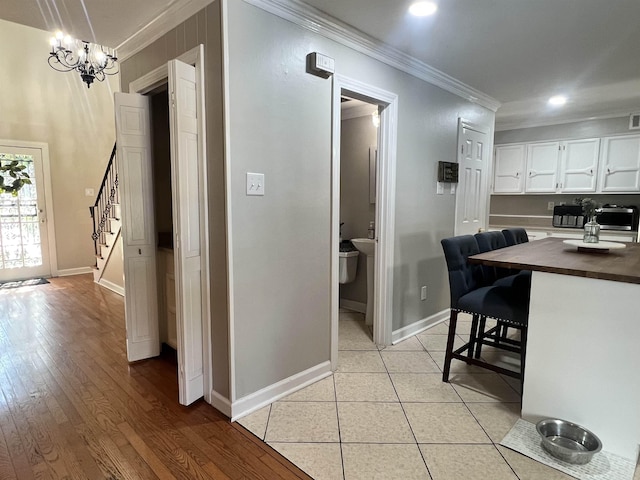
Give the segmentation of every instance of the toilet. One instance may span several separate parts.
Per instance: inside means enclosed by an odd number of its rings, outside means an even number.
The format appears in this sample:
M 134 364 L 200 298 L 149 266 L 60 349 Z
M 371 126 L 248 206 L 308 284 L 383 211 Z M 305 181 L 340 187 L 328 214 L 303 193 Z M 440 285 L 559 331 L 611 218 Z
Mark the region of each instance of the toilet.
M 339 252 L 339 283 L 342 284 L 349 283 L 354 281 L 356 277 L 359 251 L 355 250 L 356 251 L 343 251 Z

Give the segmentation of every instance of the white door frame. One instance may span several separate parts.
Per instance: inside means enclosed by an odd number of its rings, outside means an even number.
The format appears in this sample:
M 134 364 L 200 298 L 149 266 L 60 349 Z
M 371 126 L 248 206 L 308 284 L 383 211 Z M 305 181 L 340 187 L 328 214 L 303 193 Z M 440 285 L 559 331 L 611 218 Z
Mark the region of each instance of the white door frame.
M 199 147 L 199 156 L 202 160 L 201 169 L 201 185 L 204 199 L 200 222 L 201 230 L 201 265 L 203 276 L 202 310 L 203 318 L 202 332 L 203 340 L 204 396 L 205 400 L 211 405 L 212 399 L 213 376 L 212 367 L 213 350 L 211 334 L 210 280 L 209 253 L 208 193 L 206 151 L 206 132 L 204 82 L 204 46 L 202 44 L 175 58 L 187 64 L 195 66 L 196 70 L 196 79 L 198 86 Z M 167 82 L 169 74 L 168 63 L 165 63 L 130 83 L 129 88 L 130 93 L 144 94 Z
M 392 340 L 393 261 L 394 254 L 395 192 L 398 98 L 396 94 L 381 89 L 341 75 L 333 75 L 332 127 L 332 183 L 331 206 L 331 369 L 337 369 L 338 354 L 339 302 L 339 234 L 340 212 L 340 166 L 341 98 L 343 91 L 349 95 L 383 107 L 380 117 L 379 136 L 379 152 L 377 168 L 376 202 L 376 244 L 374 276 L 374 296 L 376 300 L 373 313 L 374 342 L 379 345 L 390 345 Z
M 48 248 L 51 277 L 58 276 L 57 254 L 55 232 L 55 227 L 52 194 L 51 171 L 50 167 L 48 143 L 44 142 L 0 139 L 0 145 L 11 147 L 39 149 L 41 152 L 41 157 L 43 172 L 43 191 L 46 209 Z
M 465 129 L 472 130 L 487 136 L 486 146 L 483 157 L 484 157 L 485 169 L 484 187 L 486 194 L 484 209 L 484 224 L 483 228 L 487 228 L 489 224 L 490 198 L 490 179 L 493 178 L 493 162 L 489 159 L 493 157 L 493 139 L 490 133 L 490 127 L 484 126 L 467 121 L 459 116 L 458 121 L 457 148 L 457 163 L 460 165 L 464 157 L 461 147 Z M 459 202 L 464 201 L 461 197 L 461 189 L 456 188 L 455 210 L 454 223 L 454 235 L 458 235 L 459 206 Z

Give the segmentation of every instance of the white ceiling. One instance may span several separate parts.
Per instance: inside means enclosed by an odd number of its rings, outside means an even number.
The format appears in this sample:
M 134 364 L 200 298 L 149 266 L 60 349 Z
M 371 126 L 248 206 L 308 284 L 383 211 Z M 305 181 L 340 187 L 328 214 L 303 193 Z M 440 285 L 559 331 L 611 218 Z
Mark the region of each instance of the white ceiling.
M 502 102 L 496 117 L 498 129 L 524 125 L 549 124 L 570 120 L 640 111 L 640 0 L 438 0 L 439 10 L 435 16 L 421 19 L 409 17 L 405 12 L 410 0 L 303 0 L 309 5 L 381 42 L 388 44 Z M 62 27 L 74 36 L 114 47 L 120 44 L 168 8 L 190 0 L 0 0 L 0 18 L 51 31 Z M 551 109 L 546 106 L 548 96 L 565 92 L 571 99 L 563 109 Z

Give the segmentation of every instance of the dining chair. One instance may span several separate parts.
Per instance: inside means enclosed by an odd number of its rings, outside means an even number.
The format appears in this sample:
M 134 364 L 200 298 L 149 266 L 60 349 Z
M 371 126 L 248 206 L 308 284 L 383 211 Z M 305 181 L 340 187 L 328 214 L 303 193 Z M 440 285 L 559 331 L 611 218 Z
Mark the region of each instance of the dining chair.
M 524 376 L 524 363 L 526 344 L 529 300 L 517 294 L 512 287 L 484 285 L 481 266 L 468 263 L 468 257 L 480 253 L 476 238 L 470 234 L 441 240 L 447 266 L 450 290 L 450 315 L 448 335 L 443 372 L 443 381 L 448 383 L 451 361 L 455 359 L 509 376 L 523 380 Z M 495 319 L 511 327 L 519 329 L 521 333 L 520 341 L 496 342 L 490 338 L 483 338 L 484 344 L 520 354 L 521 360 L 521 368 L 518 372 L 485 362 L 475 356 L 478 337 L 486 337 L 486 333 L 479 330 L 480 324 L 484 325 L 487 318 Z M 468 342 L 454 350 L 453 346 L 456 335 L 457 319 L 460 312 L 472 315 L 472 323 Z

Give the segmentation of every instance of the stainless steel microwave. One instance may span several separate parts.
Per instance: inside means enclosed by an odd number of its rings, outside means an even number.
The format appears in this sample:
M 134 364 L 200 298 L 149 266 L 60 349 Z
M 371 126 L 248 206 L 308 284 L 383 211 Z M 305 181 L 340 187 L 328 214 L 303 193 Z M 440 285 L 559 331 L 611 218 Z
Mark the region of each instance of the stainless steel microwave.
M 606 204 L 596 212 L 596 220 L 602 230 L 634 231 L 638 230 L 639 214 L 637 206 L 622 206 Z M 552 227 L 582 228 L 586 220 L 583 214 L 581 205 L 562 205 L 554 207 Z
M 602 230 L 634 231 L 638 229 L 638 224 L 639 218 L 638 207 L 634 206 L 625 206 L 611 205 L 607 204 L 597 211 L 596 216 L 596 220 Z

